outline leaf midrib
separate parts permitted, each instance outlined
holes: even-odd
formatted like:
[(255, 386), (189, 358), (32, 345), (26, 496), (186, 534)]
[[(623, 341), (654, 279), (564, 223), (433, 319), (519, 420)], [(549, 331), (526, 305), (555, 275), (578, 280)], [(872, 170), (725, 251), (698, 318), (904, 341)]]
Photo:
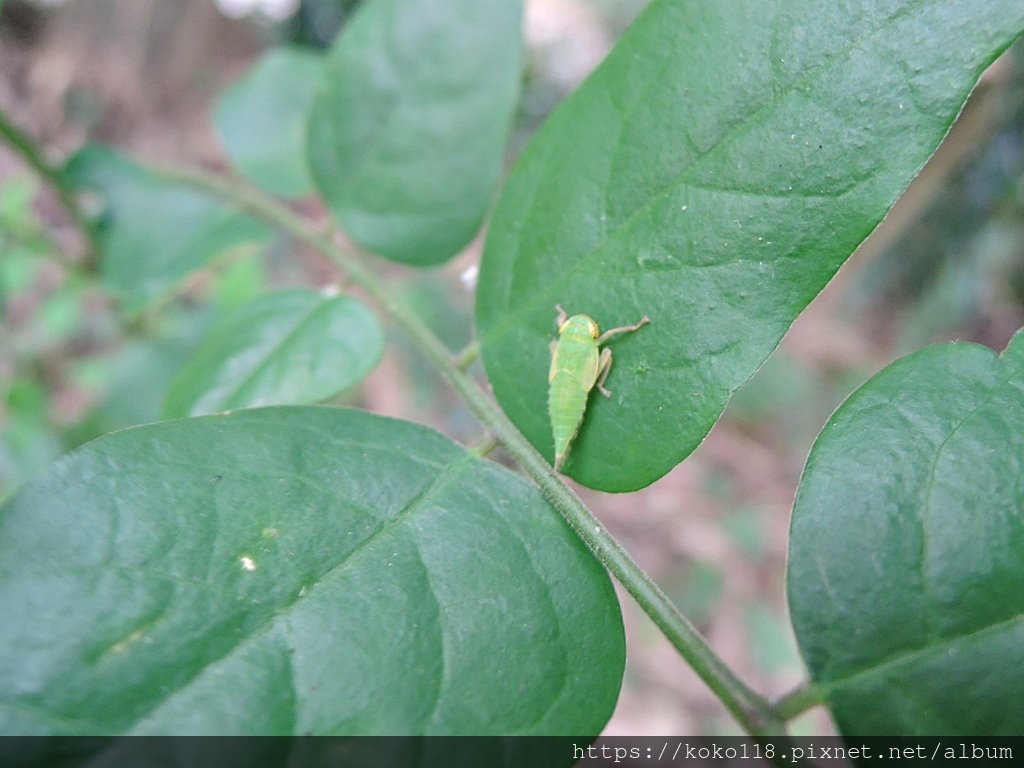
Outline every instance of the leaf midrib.
[(126, 725), (125, 732), (130, 732), (178, 694), (187, 689), (197, 678), (216, 665), (233, 655), (246, 644), (263, 635), (277, 624), (280, 617), (288, 613), (299, 603), (318, 591), (321, 585), (353, 562), (357, 556), (368, 549), (372, 543), (407, 520), (418, 508), (457, 477), (464, 468), (477, 460), (472, 454), (465, 454), (444, 467), (426, 487), (409, 499), (405, 506), (353, 549), (343, 558), (314, 579), (312, 584), (303, 591), (299, 589), (293, 599), (272, 612), (265, 622), (227, 648), (215, 658), (210, 659), (195, 669), (193, 673), (156, 702), (153, 706)]
[(329, 308), (333, 300), (325, 300), (318, 298), (317, 303), (298, 318), (292, 328), (274, 344), (265, 350), (254, 366), (249, 369), (244, 376), (239, 378), (222, 400), (222, 407), (228, 409), (246, 407), (233, 404), (233, 400), (248, 386), (258, 379), (259, 375), (266, 370), (272, 360), (280, 354), (298, 338), (312, 320), (321, 312)]
[(991, 388), (987, 395), (966, 412), (957, 422), (936, 448), (934, 458), (929, 468), (924, 497), (917, 513), (917, 518), (920, 525), (922, 542), (919, 569), (926, 611), (923, 617), (927, 636), (932, 633), (932, 578), (928, 569), (929, 557), (929, 527), (925, 522), (930, 514), (932, 494), (935, 488), (936, 473), (939, 463), (948, 444), (966, 424), (995, 399), (1000, 396), (1012, 377), (1013, 371), (1007, 373), (999, 383)]
[(926, 660), (955, 648), (956, 644), (981, 637), (988, 634), (995, 634), (1004, 629), (1013, 629), (1015, 625), (1024, 622), (1024, 613), (1019, 613), (1004, 620), (978, 628), (952, 635), (932, 644), (897, 653), (883, 659), (857, 669), (841, 677), (835, 678), (815, 685), (816, 689), (826, 695), (853, 683), (860, 679), (879, 673), (884, 673), (887, 669)]
[[(698, 154), (670, 181), (651, 194), (647, 200), (635, 209), (616, 226), (607, 232), (602, 240), (578, 258), (576, 263), (558, 277), (545, 285), (545, 291), (529, 302), (516, 303), (516, 309), (503, 312), (503, 322), (494, 326), (480, 337), (482, 344), (502, 335), (522, 317), (528, 316), (538, 306), (546, 303), (546, 297), (565, 283), (615, 240), (620, 233), (629, 229), (632, 224), (673, 190), (692, 180), (690, 174), (695, 173), (711, 158), (735, 139), (759, 124), (761, 120), (775, 110), (784, 99), (847, 57), (888, 24), (899, 21), (921, 9), (921, 3), (911, 3), (879, 21), (861, 36), (852, 38), (849, 44), (835, 52), (778, 91), (763, 105), (735, 124), (706, 150)], [(509, 295), (504, 296), (503, 307), (509, 308), (513, 280), (509, 279)], [(644, 90), (656, 87), (659, 83), (653, 80)], [(642, 99), (642, 90), (634, 103)], [(531, 206), (536, 198), (534, 194)]]

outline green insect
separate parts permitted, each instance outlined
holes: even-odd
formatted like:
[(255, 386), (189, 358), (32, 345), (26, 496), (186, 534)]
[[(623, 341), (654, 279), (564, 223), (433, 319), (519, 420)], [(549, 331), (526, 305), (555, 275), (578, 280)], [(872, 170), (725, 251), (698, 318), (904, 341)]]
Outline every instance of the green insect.
[(651, 321), (646, 315), (636, 324), (609, 329), (602, 334), (596, 321), (586, 314), (568, 316), (561, 306), (556, 306), (559, 338), (551, 342), (551, 365), (549, 375), (549, 414), (554, 438), (555, 456), (554, 469), (560, 469), (565, 460), (571, 443), (578, 431), (582, 422), (590, 392), (596, 386), (606, 398), (612, 393), (604, 387), (612, 362), (611, 349), (599, 347), (617, 335), (635, 331)]

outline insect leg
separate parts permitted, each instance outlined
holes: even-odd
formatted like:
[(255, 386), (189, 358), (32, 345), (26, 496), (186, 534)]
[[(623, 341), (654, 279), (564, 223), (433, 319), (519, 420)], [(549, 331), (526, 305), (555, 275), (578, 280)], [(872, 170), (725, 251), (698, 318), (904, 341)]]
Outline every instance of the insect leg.
[(610, 372), (612, 361), (612, 351), (606, 347), (601, 353), (598, 365), (598, 374), (596, 382), (596, 386), (604, 397), (610, 397), (612, 393), (604, 387), (604, 383)]
[(567, 314), (560, 304), (556, 304), (555, 308), (557, 313), (556, 318), (556, 323), (559, 328), (565, 323), (568, 318)]
[(640, 321), (634, 324), (610, 329), (601, 334), (597, 340), (598, 344), (602, 344), (615, 336), (625, 333), (634, 332), (646, 324), (651, 323), (649, 318), (646, 314)]

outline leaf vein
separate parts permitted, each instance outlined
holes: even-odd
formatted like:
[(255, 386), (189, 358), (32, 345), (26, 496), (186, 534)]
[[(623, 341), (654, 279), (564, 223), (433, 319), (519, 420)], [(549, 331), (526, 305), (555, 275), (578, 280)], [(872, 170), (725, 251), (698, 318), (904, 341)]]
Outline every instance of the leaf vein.
[(346, 555), (343, 559), (331, 566), (304, 591), (298, 591), (293, 599), (274, 612), (265, 623), (225, 649), (220, 655), (204, 663), (195, 669), (171, 691), (145, 712), (136, 717), (129, 729), (141, 723), (178, 694), (186, 690), (188, 686), (204, 673), (230, 657), (241, 648), (275, 628), (282, 617), (287, 615), (297, 604), (315, 592), (320, 585), (340, 573), (382, 536), (397, 527), (434, 495), (460, 474), (465, 467), (477, 459), (471, 454), (465, 454), (444, 467), (433, 480), (419, 492), (411, 497), (401, 509)]

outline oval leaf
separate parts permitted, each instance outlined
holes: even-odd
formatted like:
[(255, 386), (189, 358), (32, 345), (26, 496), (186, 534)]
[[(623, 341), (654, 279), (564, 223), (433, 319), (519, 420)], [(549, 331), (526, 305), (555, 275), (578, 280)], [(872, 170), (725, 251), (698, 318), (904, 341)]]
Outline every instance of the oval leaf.
[(148, 425), (105, 436), (62, 459), (0, 511), (0, 697), (0, 732), (10, 734), (480, 734), (598, 732), (614, 707), (623, 667), (625, 646), (618, 604), (606, 573), (534, 487), (427, 428), (363, 413), (335, 408), (281, 407)]
[(65, 169), (66, 178), (77, 187), (98, 192), (104, 200), (105, 210), (97, 231), (104, 282), (115, 293), (120, 295), (129, 311), (136, 310), (173, 287), (190, 273), (207, 265), (214, 257), (242, 243), (269, 238), (269, 231), (262, 223), (193, 188), (168, 182), (122, 155), (104, 147), (90, 146), (73, 155)]
[(324, 57), (311, 51), (296, 49), (274, 49), (263, 56), (242, 79), (224, 94), (214, 114), (214, 125), (232, 164), (256, 184), (275, 194), (286, 197), (301, 197), (309, 194), (313, 187), (307, 163), (306, 140), (308, 117), (316, 92), (321, 86), (324, 74)]
[(210, 334), (176, 378), (168, 394), (164, 415), (171, 418), (266, 405), (317, 403), (352, 386), (368, 374), (380, 359), (384, 344), (383, 332), (372, 312), (356, 300), (341, 296), (327, 296), (311, 290), (290, 290), (265, 295), (230, 312)]
[(171, 383), (210, 329), (213, 310), (208, 306), (180, 311), (173, 310), (162, 313), (159, 327), (150, 327), (136, 338), (129, 338), (106, 362), (108, 368), (106, 389), (87, 417), (70, 430), (66, 446), (73, 447), (112, 431), (160, 420)]
[(346, 233), (363, 246), (387, 258), (415, 265), (435, 265), (458, 253), (476, 233), (489, 206), (497, 182), (517, 96), (520, 73), (521, 2), (517, 0), (375, 0), (362, 6), (342, 33), (329, 56), (327, 84), (317, 99), (311, 117), (309, 148), (314, 180)]
[(635, 22), (600, 69), (549, 118), (525, 151), (511, 175), (491, 222), (480, 274), (477, 323), (485, 366), (496, 395), (512, 419), (537, 448), (552, 458), (553, 448), (546, 407), (548, 354), (556, 302), (572, 313), (589, 313), (604, 327), (625, 325), (649, 314), (650, 326), (613, 344), (617, 359), (607, 383), (614, 397), (593, 399), (564, 471), (587, 486), (613, 491), (635, 490), (658, 478), (695, 449), (719, 416), (731, 394), (756, 370), (797, 316), (880, 219), (939, 143), (982, 69), (1024, 29), (1024, 3), (1006, 0), (975, 4), (900, 0), (823, 4), (814, 0), (738, 0), (734, 2), (655, 0)]
[(862, 387), (835, 413), (810, 454), (795, 504), (792, 522), (788, 573), (790, 606), (795, 630), (814, 681), (825, 694), (844, 735), (1018, 735), (1024, 710), (1024, 665), (1010, 661), (1024, 658), (1024, 339), (1020, 333), (1000, 359), (987, 348), (971, 344), (950, 344), (929, 348), (893, 364)]

